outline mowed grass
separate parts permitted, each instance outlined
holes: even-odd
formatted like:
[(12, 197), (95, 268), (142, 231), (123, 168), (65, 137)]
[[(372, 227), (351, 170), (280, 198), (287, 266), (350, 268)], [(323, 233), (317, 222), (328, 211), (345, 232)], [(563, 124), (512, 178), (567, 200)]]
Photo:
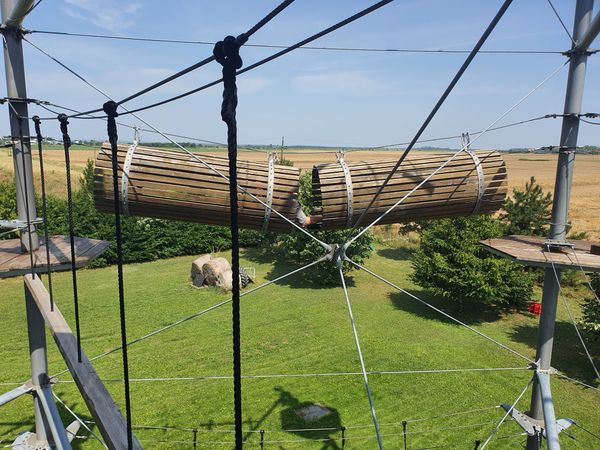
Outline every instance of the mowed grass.
[[(341, 288), (317, 288), (298, 275), (241, 298), (243, 375), (296, 374), (360, 372), (360, 365)], [(372, 374), (370, 382), (386, 449), (403, 449), (402, 420), (407, 420), (408, 447), (413, 449), (446, 445), (450, 448), (472, 449), (476, 439), (485, 439), (504, 413), (496, 405), (513, 402), (532, 376), (529, 370), (388, 375)], [(393, 290), (363, 272), (353, 272), (349, 278), (349, 294), (368, 371), (390, 371), (469, 368), (524, 368), (527, 362)], [(303, 428), (346, 426), (346, 449), (372, 449), (377, 447), (368, 403), (361, 375), (243, 379), (244, 428), (248, 430), (246, 447), (259, 449), (259, 430), (265, 430), (266, 449), (341, 449), (340, 431), (280, 431)], [(231, 379), (180, 381), (133, 381), (131, 385), (133, 425), (198, 429), (198, 448), (232, 449), (233, 407)], [(133, 379), (214, 376), (231, 376), (231, 307), (227, 305), (129, 347), (130, 375)], [(190, 256), (125, 267), (128, 336), (131, 340), (229, 298), (213, 288), (197, 290), (189, 286)], [(523, 313), (502, 313), (491, 308), (468, 313), (452, 310), (447, 302), (431, 298), (410, 283), (410, 253), (405, 249), (378, 248), (366, 264), (370, 269), (440, 306), (474, 327), (533, 359), (538, 317)], [(90, 358), (120, 345), (116, 269), (112, 267), (78, 272), (83, 348)], [(29, 376), (22, 279), (0, 280), (0, 315), (3, 324), (0, 339), (0, 382), (28, 380)], [(554, 376), (553, 389), (558, 417), (571, 417), (594, 433), (600, 433), (600, 393)], [(554, 365), (565, 375), (596, 385), (593, 374), (561, 304), (556, 332)], [(0, 438), (5, 443), (18, 432), (32, 427), (32, 399), (26, 395), (0, 409)], [(192, 449), (192, 431), (137, 428), (136, 433), (146, 449)], [(293, 267), (261, 259), (254, 251), (244, 251), (242, 265), (256, 267), (256, 285), (288, 271)], [(63, 374), (53, 389), (81, 417), (92, 419), (68, 374)], [(70, 273), (54, 275), (55, 299), (70, 324), (74, 324)], [(504, 424), (487, 448), (517, 448), (524, 438), (513, 422)], [(121, 355), (119, 351), (94, 363), (102, 379), (122, 380)], [(316, 402), (335, 411), (321, 422), (305, 423), (294, 413), (298, 407)], [(569, 432), (578, 440), (562, 437), (563, 448), (597, 448), (598, 441), (574, 426)], [(62, 371), (65, 366), (53, 342), (48, 337), (50, 373)], [(124, 406), (123, 385), (117, 380), (106, 384), (120, 407)], [(572, 289), (567, 299), (579, 316), (579, 302), (585, 291)], [(77, 449), (101, 448), (93, 439), (77, 441)], [(529, 391), (517, 407), (526, 411), (530, 396)], [(449, 417), (434, 417), (474, 409), (483, 410)], [(589, 347), (597, 360), (600, 354), (597, 343)], [(66, 424), (71, 416), (60, 406)]]
[[(600, 156), (588, 155), (577, 155), (570, 208), (570, 218), (575, 232), (587, 232), (590, 239), (600, 240), (600, 178)], [(503, 154), (508, 170), (509, 193), (515, 188), (522, 189), (533, 174), (545, 191), (552, 192), (555, 178), (557, 154)], [(64, 196), (66, 191), (65, 184), (64, 154), (61, 149), (46, 146), (45, 164), (47, 176), (47, 192)], [(332, 163), (336, 161), (334, 153), (321, 153), (309, 150), (297, 151), (290, 149), (283, 156), (293, 161), (296, 167), (307, 169), (318, 163)], [(88, 159), (95, 159), (97, 151), (88, 147), (80, 147), (74, 146), (71, 155), (71, 165), (74, 179), (79, 178)], [(397, 157), (398, 153), (393, 151), (354, 151), (347, 154), (347, 161), (392, 159)], [(12, 179), (13, 164), (10, 151), (5, 150), (0, 152), (0, 180)], [(252, 152), (240, 150), (240, 159), (255, 161), (266, 161), (266, 152)], [(35, 182), (39, 193), (39, 163), (36, 150), (33, 156)], [(207, 152), (212, 149), (203, 149), (202, 152)]]

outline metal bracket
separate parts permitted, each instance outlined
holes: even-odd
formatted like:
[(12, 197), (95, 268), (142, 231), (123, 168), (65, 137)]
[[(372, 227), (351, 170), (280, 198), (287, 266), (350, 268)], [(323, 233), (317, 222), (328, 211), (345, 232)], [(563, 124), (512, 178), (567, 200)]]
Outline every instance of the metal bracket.
[(463, 147), (464, 151), (471, 157), (474, 163), (477, 172), (478, 182), (478, 186), (477, 197), (475, 205), (472, 211), (472, 214), (477, 214), (481, 206), (482, 201), (485, 190), (485, 179), (482, 165), (480, 160), (476, 153), (466, 147)]
[(345, 161), (344, 154), (343, 152), (338, 152), (336, 155), (338, 162), (342, 168), (344, 174), (346, 186), (347, 194), (347, 220), (346, 225), (348, 228), (352, 226), (353, 210), (353, 189), (351, 176), (350, 171)]
[(275, 163), (277, 156), (275, 152), (270, 152), (268, 156), (268, 174), (267, 191), (263, 221), (262, 229), (262, 233), (266, 233), (268, 229), (268, 226), (272, 208), (273, 194), (274, 189), (275, 173)]
[(550, 252), (559, 252), (567, 248), (573, 250), (575, 249), (575, 244), (566, 241), (560, 240), (548, 239), (543, 243), (543, 248)]
[(136, 151), (140, 138), (139, 132), (139, 128), (134, 127), (134, 137), (132, 145), (129, 148), (124, 162), (121, 183), (121, 189), (120, 198), (122, 206), (123, 212), (129, 216), (128, 199), (129, 174), (135, 151)]
[[(22, 230), (28, 228), (28, 222), (16, 219), (14, 220), (0, 220), (0, 228), (16, 230)], [(43, 221), (40, 217), (31, 221), (30, 225), (43, 223)]]
[(509, 416), (514, 419), (517, 424), (530, 436), (533, 436), (537, 434), (542, 430), (541, 426), (535, 423), (533, 419), (514, 408), (510, 409), (512, 405), (506, 404), (502, 404), (501, 407), (506, 411), (507, 411)]

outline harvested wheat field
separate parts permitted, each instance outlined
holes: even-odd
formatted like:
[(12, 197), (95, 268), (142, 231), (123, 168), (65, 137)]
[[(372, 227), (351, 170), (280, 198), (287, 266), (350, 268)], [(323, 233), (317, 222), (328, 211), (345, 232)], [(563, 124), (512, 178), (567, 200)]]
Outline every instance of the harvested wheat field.
[[(573, 224), (573, 230), (577, 232), (587, 232), (592, 240), (600, 240), (600, 156), (588, 155), (577, 155), (570, 210), (570, 217)], [(509, 191), (516, 187), (522, 188), (531, 176), (535, 176), (542, 187), (546, 190), (552, 191), (555, 177), (557, 154), (515, 154), (503, 154), (508, 168)], [(62, 150), (45, 150), (45, 157), (44, 161), (47, 175), (47, 190), (51, 193), (65, 196), (64, 177), (64, 154)], [(294, 162), (295, 166), (304, 169), (310, 168), (315, 163), (336, 161), (335, 151), (320, 151), (288, 149), (283, 157)], [(87, 160), (95, 158), (96, 151), (86, 148), (74, 148), (71, 153), (71, 162), (74, 178), (83, 171)], [(393, 159), (399, 154), (394, 151), (353, 151), (346, 154), (347, 161)], [(12, 178), (12, 159), (9, 152), (4, 151), (0, 156), (0, 181)], [(254, 161), (267, 161), (266, 153), (262, 151), (241, 151), (239, 158)], [(39, 163), (36, 152), (34, 152), (34, 168), (36, 186), (39, 186)]]

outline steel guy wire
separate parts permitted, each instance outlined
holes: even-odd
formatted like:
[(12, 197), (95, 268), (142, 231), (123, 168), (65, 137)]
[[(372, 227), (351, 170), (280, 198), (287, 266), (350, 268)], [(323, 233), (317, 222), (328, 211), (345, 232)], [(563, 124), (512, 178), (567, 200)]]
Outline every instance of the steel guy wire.
[(55, 392), (52, 392), (53, 396), (73, 417), (78, 422), (105, 448), (108, 449), (108, 447), (100, 437), (95, 434), (85, 422), (84, 420), (80, 418), (77, 414), (62, 401)]
[(400, 156), (391, 171), (388, 173), (383, 182), (372, 197), (367, 206), (362, 212), (354, 224), (350, 224), (352, 229), (357, 228), (362, 222), (368, 212), (372, 207), (384, 189), (388, 184), (414, 146), (416, 141), (420, 138), (454, 89), (475, 58), (478, 52), (485, 43), (512, 3), (512, 0), (504, 0), (500, 7), (479, 38), (472, 49), (438, 99), (415, 134), (410, 143)]
[(597, 378), (600, 378), (600, 374), (589, 351), (585, 342), (576, 323), (570, 308), (566, 299), (563, 292), (561, 283), (560, 278), (558, 274), (553, 260), (550, 255), (551, 251), (546, 251), (548, 252), (544, 252), (545, 257), (550, 261), (553, 272), (558, 286), (561, 299), (566, 310), (568, 314), (570, 320), (575, 330), (577, 335), (594, 371)]
[(482, 450), (486, 447), (492, 438), (499, 429), (504, 422), (509, 416), (517, 404), (526, 392), (533, 381), (533, 377), (527, 384), (523, 390), (510, 407), (503, 416), (501, 420), (491, 432), (487, 439), (485, 441), (479, 449)]
[[(27, 33), (36, 34), (34, 33), (63, 36), (93, 38), (130, 41), (162, 43), (185, 44), (214, 46), (215, 42), (196, 40), (175, 39), (163, 38), (151, 38), (138, 36), (108, 35), (88, 33), (79, 33), (50, 30), (27, 30)], [(359, 47), (333, 46), (302, 46), (298, 49), (305, 50), (336, 51), (347, 52), (405, 53), (458, 54), (465, 54), (470, 52), (470, 50), (434, 49), (403, 48), (395, 48), (391, 47), (387, 48)], [(481, 50), (480, 53), (485, 54), (553, 54), (562, 55), (564, 51), (538, 50), (498, 49), (500, 50)], [(276, 49), (285, 49), (290, 45), (276, 44), (245, 44), (244, 47)]]
[(600, 388), (596, 387), (573, 378), (557, 372), (556, 376), (573, 382), (587, 388), (600, 392)]
[[(149, 92), (184, 75), (205, 65), (215, 60), (215, 56), (211, 55), (203, 60), (164, 79), (133, 94), (130, 95), (118, 102), (119, 105), (125, 103)], [(241, 44), (243, 45), (246, 41), (249, 38), (287, 7), (295, 1), (293, 0), (283, 0), (279, 5), (268, 14), (245, 33), (242, 34)]]
[[(508, 367), (510, 368), (456, 369), (426, 370), (383, 371), (367, 371), (367, 375), (379, 375), (383, 376), (392, 375), (418, 375), (422, 374), (482, 372), (505, 371), (527, 371), (532, 370), (528, 367)], [(360, 376), (364, 374), (361, 372), (330, 372), (326, 373), (300, 373), (243, 375), (242, 379), (263, 379), (286, 378), (328, 377)], [(196, 375), (198, 376), (176, 377), (156, 377), (130, 378), (130, 382), (168, 382), (201, 381), (228, 380), (234, 379), (232, 376), (224, 375)], [(102, 379), (101, 381), (107, 383), (122, 383), (124, 379)], [(54, 378), (52, 382), (64, 384), (74, 383), (74, 380), (62, 380)], [(67, 371), (64, 371), (52, 377), (55, 377)], [(15, 382), (14, 384), (23, 384)]]
[(343, 290), (351, 324), (357, 350), (360, 362), (365, 388), (369, 403), (373, 422), (378, 443), (379, 449), (383, 450), (383, 446), (379, 426), (373, 401), (367, 373), (364, 362), (364, 360), (353, 314), (347, 289), (342, 267), (343, 261), (337, 261), (340, 279)]
[(381, 281), (398, 290), (408, 296), (418, 301), (422, 304), (436, 311), (451, 320), (463, 326), (482, 337), (492, 342), (513, 354), (531, 363), (534, 363), (534, 361), (517, 351), (512, 349), (493, 338), (478, 330), (455, 318), (449, 314), (425, 301), (415, 295), (391, 282), (381, 276), (361, 265), (349, 259), (346, 259), (352, 264), (358, 268), (363, 270)]
[[(126, 346), (129, 346), (144, 340), (193, 319), (227, 304), (231, 303), (231, 299), (216, 304), (210, 307), (160, 328), (140, 337), (128, 342)], [(270, 285), (315, 265), (325, 260), (329, 256), (327, 255), (318, 260), (301, 267), (262, 284), (256, 287), (241, 293), (239, 297), (242, 297)], [(117, 347), (89, 359), (90, 363), (122, 349), (122, 347)], [(50, 378), (53, 379), (70, 371), (66, 369), (51, 376)]]
[(547, 0), (547, 2), (551, 8), (554, 13), (554, 14), (560, 23), (562, 27), (568, 36), (572, 44), (572, 45), (576, 45), (576, 42), (568, 29), (565, 24), (563, 20), (556, 9), (552, 1), (553, 0)]
[[(237, 71), (236, 76), (244, 73), (263, 65), (284, 55), (302, 46), (334, 31), (372, 12), (393, 1), (394, 0), (381, 0), (373, 5), (334, 25), (278, 52), (246, 67)], [(128, 113), (132, 114), (137, 112), (163, 105), (188, 96), (206, 89), (222, 82), (221, 78), (194, 89), (164, 100), (132, 110)]]
[[(467, 148), (464, 146), (456, 152), (447, 160), (399, 200), (368, 225), (365, 227), (344, 245), (347, 249), (352, 243), (391, 212), (405, 200), (428, 181)], [(471, 140), (471, 145), (482, 136), (491, 128), (515, 109), (569, 63), (566, 61), (545, 78), (524, 96), (522, 97), (514, 104), (496, 119), (485, 129)]]
[(575, 249), (571, 249), (575, 257), (575, 259), (583, 275), (590, 290), (594, 296), (596, 301), (600, 303), (600, 299), (597, 292), (596, 291), (592, 285), (589, 277), (585, 271), (578, 257), (578, 255)]
[[(182, 150), (187, 154), (199, 162), (209, 170), (229, 182), (229, 177), (213, 167), (197, 155), (181, 145), (135, 113), (135, 111), (130, 111), (122, 105), (120, 107), (128, 113)], [(261, 204), (283, 220), (321, 245), (327, 251), (331, 250), (330, 246), (293, 221), (289, 219), (270, 205), (242, 186), (238, 185), (238, 189), (242, 192)], [(61, 62), (40, 48), (34, 45), (34, 47), (40, 51), (81, 80), (90, 87), (98, 92), (108, 99), (114, 101), (109, 95), (91, 83)], [(388, 3), (394, 0), (382, 0), (383, 2)]]

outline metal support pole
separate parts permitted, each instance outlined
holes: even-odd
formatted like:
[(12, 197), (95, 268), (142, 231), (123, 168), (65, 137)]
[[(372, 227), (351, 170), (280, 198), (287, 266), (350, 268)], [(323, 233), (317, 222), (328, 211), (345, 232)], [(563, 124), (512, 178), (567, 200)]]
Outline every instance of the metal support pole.
[[(48, 384), (48, 373), (45, 327), (44, 319), (28, 289), (25, 287), (26, 312), (29, 335), (29, 343), (32, 381), (33, 389), (39, 389)], [(51, 436), (50, 428), (39, 396), (34, 396), (34, 411), (37, 439), (41, 442), (47, 442)]]
[(545, 427), (545, 434), (547, 441), (547, 445), (548, 449), (558, 449), (560, 448), (558, 427), (557, 426), (550, 386), (550, 376), (548, 372), (537, 371), (536, 376), (541, 396)]
[[(19, 124), (17, 115), (24, 117), (29, 117), (27, 103), (21, 100), (27, 99), (22, 43), (20, 31), (20, 24), (26, 13), (31, 7), (33, 0), (1, 0), (4, 46), (4, 54), (7, 94), (10, 99), (9, 115), (12, 141), (16, 142), (19, 138)], [(28, 217), (32, 220), (37, 219), (33, 179), (29, 124), (27, 118), (22, 121), (23, 144), (14, 146), (13, 155), (14, 172), (16, 188), (18, 217), (22, 222), (26, 222)], [(21, 247), (23, 252), (36, 251), (39, 247), (38, 233), (35, 225), (30, 225), (32, 250), (29, 246), (29, 238), (27, 229), (21, 230)], [(24, 197), (27, 192), (27, 199)], [(27, 214), (27, 205), (29, 210)]]
[[(568, 212), (578, 134), (579, 122), (584, 87), (587, 57), (587, 48), (579, 48), (572, 46), (576, 51), (569, 54), (570, 62), (565, 98), (564, 117), (563, 117), (553, 203), (552, 218), (549, 239), (560, 241), (564, 241), (567, 232)], [(542, 309), (539, 326), (536, 360), (539, 365), (538, 369), (547, 370), (551, 368), (552, 353), (559, 288), (558, 282), (552, 269), (548, 268), (545, 272), (542, 300)], [(578, 42), (589, 32), (592, 16), (593, 0), (577, 0), (573, 31), (574, 40)], [(534, 380), (529, 416), (536, 420), (541, 420), (544, 415), (542, 398), (537, 377)], [(541, 441), (535, 436), (529, 436), (527, 440), (527, 450), (539, 450)], [(558, 439), (552, 448), (560, 449)], [(589, 44), (593, 39), (588, 38)], [(551, 402), (548, 407), (553, 408)]]

